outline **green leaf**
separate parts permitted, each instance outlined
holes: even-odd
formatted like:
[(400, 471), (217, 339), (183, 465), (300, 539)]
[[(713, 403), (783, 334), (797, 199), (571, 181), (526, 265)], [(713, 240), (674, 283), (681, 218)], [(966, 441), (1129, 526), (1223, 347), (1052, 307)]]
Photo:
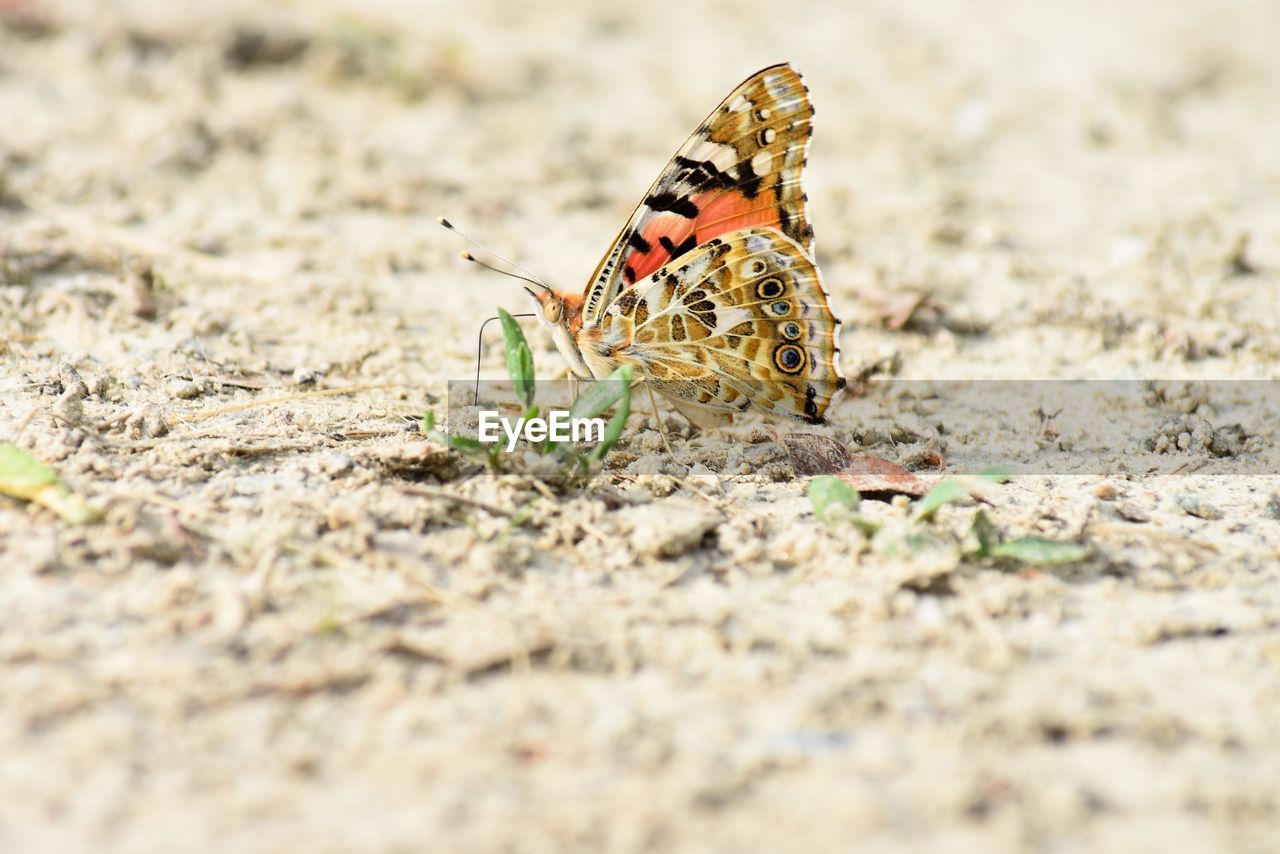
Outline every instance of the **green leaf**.
[(490, 446), (475, 439), (462, 436), (455, 436), (444, 434), (444, 438), (448, 447), (458, 450), (482, 452), (486, 454), (489, 452)]
[(1008, 466), (993, 466), (984, 470), (977, 475), (978, 478), (999, 484), (1009, 481), (1017, 472), (1012, 468)]
[(1077, 543), (1057, 541), (1032, 536), (1015, 539), (999, 545), (991, 550), (991, 556), (1008, 558), (1029, 564), (1044, 565), (1058, 565), (1076, 562), (1085, 558), (1089, 552), (1088, 546)]
[(882, 526), (877, 522), (863, 515), (854, 513), (849, 515), (849, 521), (868, 537), (872, 537), (880, 531)]
[(11, 444), (0, 444), (0, 494), (39, 504), (56, 513), (68, 524), (82, 524), (95, 520), (98, 515), (81, 496), (73, 492), (59, 477), (53, 469)]
[(813, 477), (808, 489), (808, 495), (815, 517), (824, 522), (830, 521), (830, 512), (833, 507), (851, 511), (857, 506), (861, 499), (857, 491), (839, 478), (831, 475)]
[(936, 511), (944, 505), (965, 500), (970, 496), (973, 487), (956, 479), (948, 478), (935, 485), (921, 500), (912, 518), (913, 522), (925, 521), (932, 517)]
[(600, 461), (611, 450), (621, 437), (630, 413), (631, 389), (633, 370), (631, 365), (624, 364), (611, 373), (603, 382), (608, 383), (618, 383), (621, 387), (621, 395), (618, 400), (616, 410), (606, 427), (603, 439), (591, 452), (589, 456), (592, 461)]
[(999, 543), (999, 532), (984, 510), (980, 510), (975, 514), (970, 531), (978, 541), (977, 557), (988, 557)]
[(508, 372), (513, 381), (518, 399), (527, 407), (532, 404), (535, 391), (533, 357), (519, 324), (507, 311), (498, 308), (503, 330), (505, 355)]
[(950, 543), (928, 528), (907, 528), (892, 525), (873, 541), (873, 548), (879, 553), (887, 557), (902, 558), (910, 558), (920, 554), (943, 551), (949, 548)]
[(588, 385), (585, 390), (570, 406), (569, 414), (571, 418), (594, 418), (611, 408), (625, 396), (630, 395), (630, 383), (615, 378), (619, 372), (615, 372), (605, 379)]
[(454, 436), (437, 429), (434, 412), (428, 410), (424, 415), (422, 421), (422, 433), (434, 441), (451, 449), (460, 451), (471, 455), (490, 456), (492, 451), (491, 447), (475, 439), (463, 436)]

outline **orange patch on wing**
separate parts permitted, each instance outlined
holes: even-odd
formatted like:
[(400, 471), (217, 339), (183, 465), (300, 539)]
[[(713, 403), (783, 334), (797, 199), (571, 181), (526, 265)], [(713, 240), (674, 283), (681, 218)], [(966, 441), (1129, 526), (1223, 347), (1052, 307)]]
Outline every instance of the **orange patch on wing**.
[(641, 235), (649, 248), (647, 252), (633, 251), (625, 258), (625, 266), (633, 276), (623, 280), (629, 284), (647, 277), (672, 258), (662, 238), (675, 248), (684, 245), (691, 235), (695, 237), (695, 243), (689, 249), (732, 231), (755, 226), (781, 226), (776, 193), (770, 189), (749, 199), (740, 191), (714, 191), (693, 196), (691, 202), (699, 208), (698, 216), (691, 220), (674, 213), (657, 214)]
[(662, 237), (667, 238), (673, 246), (681, 246), (694, 231), (696, 220), (690, 220), (676, 214), (667, 213), (655, 216), (642, 235), (650, 250), (643, 253), (636, 250), (626, 258), (626, 265), (634, 274), (634, 281), (638, 281), (654, 272), (671, 258), (671, 253), (662, 244)]
[(700, 209), (695, 225), (697, 240), (700, 244), (726, 233), (756, 226), (776, 226), (780, 224), (777, 195), (772, 190), (758, 194), (749, 199), (742, 192), (727, 192), (711, 193), (695, 196), (692, 200)]

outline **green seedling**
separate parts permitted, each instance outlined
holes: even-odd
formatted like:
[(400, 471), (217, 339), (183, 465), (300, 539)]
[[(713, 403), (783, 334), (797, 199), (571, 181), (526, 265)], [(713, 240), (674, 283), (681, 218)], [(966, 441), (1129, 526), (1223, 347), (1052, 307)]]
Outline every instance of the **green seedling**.
[(874, 535), (880, 526), (875, 522), (855, 512), (862, 499), (857, 491), (838, 477), (830, 475), (822, 475), (813, 478), (809, 487), (808, 494), (815, 517), (820, 521), (828, 524), (846, 520), (853, 524), (869, 536)]
[(968, 477), (944, 479), (923, 496), (910, 521), (917, 523), (927, 521), (942, 507), (948, 504), (960, 502), (981, 491), (987, 483), (1001, 484), (1010, 480), (1014, 473), (1009, 467), (991, 467), (974, 476)]
[(12, 444), (0, 444), (0, 494), (41, 505), (59, 515), (63, 521), (72, 524), (83, 524), (96, 520), (99, 514), (87, 504), (83, 497), (71, 490), (53, 469)]
[(1008, 541), (994, 547), (990, 552), (993, 557), (1010, 559), (1023, 563), (1043, 566), (1060, 565), (1078, 562), (1088, 556), (1089, 550), (1085, 544), (1058, 541), (1032, 536), (1027, 536)]
[[(605, 426), (602, 438), (589, 452), (580, 452), (567, 442), (557, 442), (549, 438), (532, 445), (539, 454), (552, 456), (566, 472), (585, 473), (601, 461), (622, 437), (630, 411), (633, 370), (630, 365), (622, 365), (603, 380), (589, 385), (569, 406), (570, 419), (587, 419), (599, 417), (612, 408), (615, 412)], [(511, 314), (499, 308), (504, 340), (504, 352), (508, 374), (513, 382), (518, 400), (525, 409), (523, 417), (527, 419), (538, 417), (541, 411), (534, 403), (536, 390), (533, 355), (522, 330)], [(492, 469), (501, 470), (501, 447), (466, 437), (450, 436), (436, 429), (434, 414), (429, 412), (424, 417), (422, 427), (424, 434), (450, 448), (484, 461)]]

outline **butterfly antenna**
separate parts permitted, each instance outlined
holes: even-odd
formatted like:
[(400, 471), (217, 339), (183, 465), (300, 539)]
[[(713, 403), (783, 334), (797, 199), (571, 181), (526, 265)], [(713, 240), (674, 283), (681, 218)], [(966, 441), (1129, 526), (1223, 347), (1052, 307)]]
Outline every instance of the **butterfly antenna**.
[(549, 286), (524, 267), (495, 252), (458, 229), (448, 220), (443, 217), (438, 217), (436, 222), (487, 254), (524, 274), (520, 275), (496, 267), (477, 258), (469, 252), (465, 252), (461, 255), (465, 260), (475, 263), (484, 268), (497, 273), (519, 279), (547, 290), (552, 290)]
[[(473, 406), (478, 405), (478, 398), (483, 340), (483, 335), (485, 328), (489, 322), (500, 319), (497, 315), (485, 320), (482, 324), (479, 331), (477, 343), (477, 360), (475, 384), (473, 398)], [(510, 316), (517, 318), (523, 318), (536, 317), (537, 315), (533, 313), (519, 313)]]

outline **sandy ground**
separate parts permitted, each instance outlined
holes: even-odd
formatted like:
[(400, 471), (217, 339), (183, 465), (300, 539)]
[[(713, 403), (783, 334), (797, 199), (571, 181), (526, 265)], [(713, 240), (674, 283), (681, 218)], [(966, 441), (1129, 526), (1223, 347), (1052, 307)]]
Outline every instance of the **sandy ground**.
[[(1026, 477), (991, 493), (986, 512), (1001, 530), (1088, 543), (1090, 558), (1059, 570), (982, 565), (949, 546), (904, 553), (872, 547), (854, 526), (819, 523), (766, 431), (746, 425), (733, 441), (756, 450), (757, 474), (723, 479), (627, 473), (623, 462), (582, 488), (473, 473), (416, 432), (413, 420), (471, 372), (476, 327), (498, 305), (524, 310), (517, 284), (463, 266), (440, 213), (564, 286), (582, 281), (673, 147), (740, 78), (783, 58), (806, 74), (818, 112), (809, 186), (820, 263), (845, 327), (844, 371), (881, 381), (833, 412), (828, 433), (856, 450), (915, 465), (935, 451), (960, 460), (985, 437), (980, 418), (938, 435), (917, 398), (891, 392), (893, 378), (1274, 379), (1280, 250), (1280, 9), (1273, 2), (887, 3), (538, 4), (538, 12), (499, 2), (90, 3), (0, 0), (0, 435), (52, 464), (106, 515), (79, 529), (27, 505), (0, 499), (0, 849), (33, 850), (959, 850), (1272, 851), (1280, 842), (1280, 470), (1275, 425), (1217, 387), (1191, 405), (1181, 388), (1105, 412), (1068, 413), (1039, 439), (1086, 443), (1099, 422), (1127, 428), (1088, 476)], [(1178, 449), (1179, 433), (1243, 426), (1230, 477), (1201, 443)], [(665, 464), (643, 413), (621, 450)], [(965, 531), (975, 506), (941, 510), (936, 531)], [(544, 377), (560, 368), (549, 338), (531, 338)], [(887, 322), (912, 294), (929, 298), (903, 328)], [(910, 509), (868, 502), (864, 512), (892, 524)], [(1010, 464), (1030, 461), (1043, 444), (1007, 450)]]

